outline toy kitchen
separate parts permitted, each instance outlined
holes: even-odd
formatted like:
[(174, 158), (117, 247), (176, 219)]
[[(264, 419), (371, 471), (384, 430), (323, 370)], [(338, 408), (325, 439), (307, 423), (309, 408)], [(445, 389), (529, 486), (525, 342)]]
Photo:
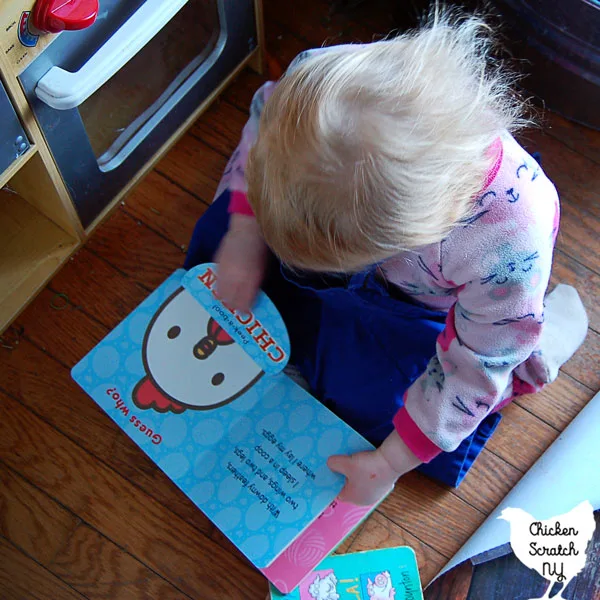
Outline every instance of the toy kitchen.
[(262, 25), (260, 0), (2, 0), (0, 12), (0, 333), (80, 245), (93, 229), (162, 156), (239, 71), (247, 65), (259, 71), (262, 67)]

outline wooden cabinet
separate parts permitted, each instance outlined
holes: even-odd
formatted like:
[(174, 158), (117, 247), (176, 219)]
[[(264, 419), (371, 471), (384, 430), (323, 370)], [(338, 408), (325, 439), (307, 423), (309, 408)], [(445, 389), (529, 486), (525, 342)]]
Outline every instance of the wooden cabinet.
[[(128, 184), (110, 203), (104, 212), (85, 231), (80, 222), (68, 191), (62, 179), (39, 127), (28, 104), (17, 77), (26, 64), (43, 50), (43, 46), (21, 60), (15, 57), (14, 30), (10, 26), (4, 27), (0, 40), (0, 77), (19, 117), (31, 144), (30, 149), (16, 159), (6, 171), (0, 174), (0, 333), (4, 330), (69, 257), (132, 189), (246, 65), (262, 72), (263, 61), (262, 14), (261, 0), (255, 1), (259, 45), (219, 85), (214, 91), (135, 175)], [(22, 0), (9, 0), (0, 10), (0, 14), (6, 22), (14, 23)]]
[(71, 254), (84, 240), (85, 235), (67, 192), (16, 79), (16, 74), (2, 50), (0, 54), (0, 73), (2, 81), (20, 119), (31, 144), (30, 148), (10, 165), (6, 171), (0, 174), (0, 332), (5, 329)]

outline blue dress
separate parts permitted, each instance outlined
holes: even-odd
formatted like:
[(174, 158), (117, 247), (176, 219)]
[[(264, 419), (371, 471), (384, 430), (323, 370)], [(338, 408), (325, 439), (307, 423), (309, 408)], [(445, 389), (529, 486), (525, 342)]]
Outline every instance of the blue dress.
[[(425, 369), (435, 350), (436, 339), (444, 326), (445, 314), (416, 304), (396, 288), (377, 276), (377, 267), (351, 276), (290, 272), (273, 258), (262, 287), (278, 308), (289, 331), (292, 352), (290, 362), (296, 366), (308, 382), (314, 395), (330, 409), (377, 447), (393, 430), (392, 419), (403, 403), (404, 393)], [(418, 470), (445, 484), (455, 487), (461, 482), (497, 426), (502, 416), (493, 412), (483, 420), (477, 429), (454, 452), (443, 452)], [(228, 226), (229, 192), (225, 191), (209, 208), (196, 224), (184, 266), (187, 270), (198, 264), (211, 261)]]

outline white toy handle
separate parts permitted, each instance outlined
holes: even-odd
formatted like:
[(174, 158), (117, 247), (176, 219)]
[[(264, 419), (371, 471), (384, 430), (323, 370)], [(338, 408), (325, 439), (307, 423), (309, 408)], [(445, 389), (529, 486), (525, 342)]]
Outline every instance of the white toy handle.
[(122, 26), (87, 62), (79, 71), (72, 73), (58, 67), (53, 67), (41, 78), (36, 87), (35, 92), (38, 98), (51, 107), (58, 110), (69, 110), (79, 106), (96, 91), (147, 44), (175, 15), (189, 0), (147, 0)]

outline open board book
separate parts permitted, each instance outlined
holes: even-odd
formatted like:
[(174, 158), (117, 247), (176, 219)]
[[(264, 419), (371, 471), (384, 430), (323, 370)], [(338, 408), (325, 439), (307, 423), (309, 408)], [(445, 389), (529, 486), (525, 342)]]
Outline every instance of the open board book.
[(369, 514), (374, 507), (358, 507), (336, 501), (345, 479), (326, 467), (328, 456), (374, 449), (368, 442), (282, 372), (290, 353), (288, 334), (274, 304), (261, 292), (250, 314), (230, 310), (215, 296), (216, 267), (207, 263), (189, 271), (178, 270), (71, 370), (74, 379), (270, 581), (285, 593), (290, 591)]

